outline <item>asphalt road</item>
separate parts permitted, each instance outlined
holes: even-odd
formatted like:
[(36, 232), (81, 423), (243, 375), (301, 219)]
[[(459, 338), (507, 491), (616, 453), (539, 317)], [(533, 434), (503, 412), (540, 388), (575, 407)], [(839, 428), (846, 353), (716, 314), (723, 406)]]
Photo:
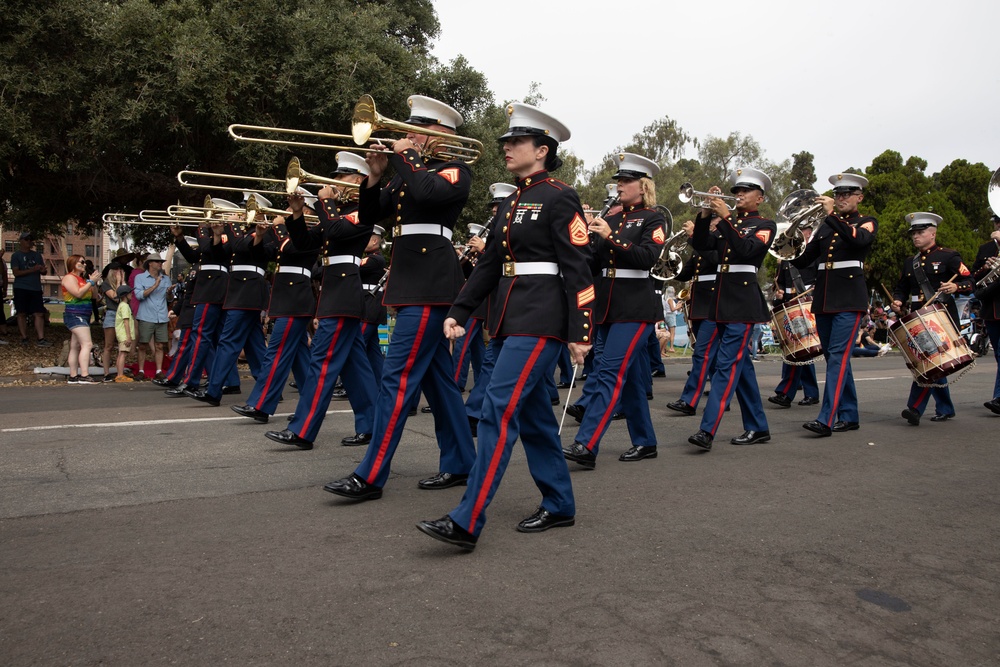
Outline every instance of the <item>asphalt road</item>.
[[(348, 411), (330, 414), (314, 451), (283, 448), (263, 438), (265, 427), (231, 413), (229, 395), (221, 408), (165, 397), (152, 385), (0, 387), (0, 664), (5, 665), (332, 665), (978, 665), (1000, 665), (1000, 540), (998, 534), (999, 419), (981, 407), (992, 393), (995, 365), (986, 358), (953, 388), (957, 419), (911, 427), (899, 417), (911, 379), (898, 356), (854, 361), (862, 407), (862, 430), (817, 440), (801, 427), (816, 408), (767, 409), (773, 441), (752, 447), (732, 447), (727, 440), (742, 431), (735, 401), (709, 454), (685, 444), (700, 419), (671, 413), (662, 406), (679, 395), (686, 366), (675, 361), (654, 385), (653, 418), (660, 441), (660, 458), (626, 465), (616, 459), (630, 445), (624, 422), (612, 423), (595, 472), (571, 465), (578, 508), (577, 525), (528, 536), (513, 529), (539, 502), (520, 449), (516, 449), (477, 549), (466, 554), (417, 532), (417, 520), (441, 517), (457, 503), (463, 490), (420, 491), (415, 482), (437, 470), (432, 416), (411, 417), (383, 499), (356, 505), (322, 492), (321, 484), (350, 472), (364, 451), (338, 445), (354, 424)], [(755, 365), (765, 396), (776, 383), (780, 365), (768, 360)], [(282, 408), (287, 413), (297, 395), (289, 392)]]

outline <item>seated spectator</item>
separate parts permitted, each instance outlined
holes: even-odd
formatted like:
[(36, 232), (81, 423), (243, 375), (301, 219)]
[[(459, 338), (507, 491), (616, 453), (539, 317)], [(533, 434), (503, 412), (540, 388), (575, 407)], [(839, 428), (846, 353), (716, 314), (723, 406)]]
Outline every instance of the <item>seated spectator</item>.
[(891, 349), (888, 344), (878, 345), (872, 336), (874, 325), (869, 324), (867, 327), (861, 328), (855, 341), (855, 345), (852, 351), (852, 357), (866, 357), (883, 356)]

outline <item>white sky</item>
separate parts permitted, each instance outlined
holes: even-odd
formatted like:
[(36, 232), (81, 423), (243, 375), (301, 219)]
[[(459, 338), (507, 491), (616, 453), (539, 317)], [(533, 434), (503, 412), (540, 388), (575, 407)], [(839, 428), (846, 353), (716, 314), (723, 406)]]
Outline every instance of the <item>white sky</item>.
[(926, 159), (930, 175), (958, 157), (986, 164), (992, 172), (1000, 163), (1000, 0), (879, 0), (830, 2), (763, 0), (756, 3), (721, 0), (674, 2), (639, 0), (618, 3), (554, 0), (506, 0), (500, 4), (462, 0), (433, 0), (442, 28), (433, 52), (443, 63), (463, 54), (474, 68), (485, 74), (498, 102), (521, 100), (534, 80), (547, 100), (540, 106), (567, 124), (574, 135), (565, 145), (591, 166), (654, 120), (667, 114), (693, 137), (726, 136), (733, 130), (754, 136), (774, 163), (805, 149), (812, 153), (819, 181), (848, 167), (864, 168), (886, 148)]

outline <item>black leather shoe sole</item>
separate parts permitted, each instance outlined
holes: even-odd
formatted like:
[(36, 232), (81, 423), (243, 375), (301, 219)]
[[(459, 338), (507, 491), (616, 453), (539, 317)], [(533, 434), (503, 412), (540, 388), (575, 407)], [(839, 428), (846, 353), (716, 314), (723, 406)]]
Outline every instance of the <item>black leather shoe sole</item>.
[(712, 447), (712, 440), (707, 436), (702, 436), (700, 432), (699, 433), (689, 437), (688, 442), (706, 451), (710, 451)]
[(860, 429), (859, 423), (855, 422), (836, 422), (831, 430), (834, 432), (844, 432), (858, 430)]
[(790, 408), (791, 404), (791, 400), (786, 397), (780, 397), (775, 395), (767, 398), (768, 402), (779, 406), (783, 408)]
[(265, 413), (246, 406), (232, 405), (231, 409), (242, 416), (250, 418), (260, 423), (268, 423), (270, 417)]
[(343, 480), (337, 480), (324, 485), (323, 490), (336, 495), (354, 500), (372, 500), (381, 498), (383, 494), (383, 490), (379, 487), (375, 487), (370, 485), (366, 485), (362, 488), (357, 490), (352, 489), (343, 484)]
[(561, 517), (554, 515), (550, 515), (545, 521), (537, 523), (529, 523), (523, 521), (517, 525), (516, 530), (523, 533), (536, 533), (543, 532), (552, 528), (563, 527), (569, 527), (575, 525), (575, 517)]
[(446, 479), (442, 479), (439, 475), (418, 482), (418, 488), (425, 490), (438, 490), (467, 485), (468, 475), (452, 474)]
[(914, 410), (909, 408), (905, 408), (901, 413), (901, 417), (905, 419), (908, 423), (915, 426), (919, 426), (920, 418), (920, 414)]
[(274, 431), (266, 431), (265, 437), (280, 444), (294, 446), (304, 450), (309, 450), (313, 449), (313, 443), (294, 435), (287, 431), (276, 432)]
[(811, 406), (820, 404), (818, 398), (805, 398), (796, 404), (802, 406)]
[(595, 469), (596, 465), (596, 457), (591, 453), (584, 455), (579, 455), (574, 453), (570, 450), (564, 448), (562, 452), (566, 460), (574, 462), (586, 469), (591, 470)]
[(828, 437), (832, 435), (832, 429), (824, 424), (817, 421), (803, 423), (803, 427), (821, 437)]
[(732, 438), (730, 442), (734, 445), (751, 445), (769, 442), (771, 438), (769, 433), (759, 433), (749, 438), (744, 438), (740, 436)]
[(624, 462), (633, 462), (648, 459), (657, 458), (658, 454), (656, 447), (633, 447), (628, 450), (619, 457), (619, 461)]
[(692, 416), (696, 414), (696, 409), (688, 405), (680, 405), (678, 401), (674, 403), (668, 403), (666, 406), (667, 408), (680, 413), (687, 416)]
[(454, 532), (445, 530), (439, 527), (436, 522), (422, 521), (415, 525), (420, 531), (429, 536), (440, 541), (459, 547), (467, 551), (475, 550), (477, 537), (469, 535), (468, 537), (455, 531)]
[(930, 422), (942, 422), (947, 421), (955, 417), (953, 415), (935, 415), (930, 418)]

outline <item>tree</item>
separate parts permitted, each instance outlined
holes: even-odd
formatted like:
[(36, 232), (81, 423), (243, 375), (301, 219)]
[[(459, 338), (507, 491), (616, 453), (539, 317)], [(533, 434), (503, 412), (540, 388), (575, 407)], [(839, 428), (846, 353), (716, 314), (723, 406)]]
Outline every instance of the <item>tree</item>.
[(988, 167), (982, 163), (970, 164), (967, 160), (957, 159), (944, 167), (940, 173), (934, 174), (932, 178), (936, 188), (941, 190), (963, 214), (980, 240), (985, 243), (994, 227), (989, 223), (990, 213), (986, 194), (992, 174)]
[(803, 189), (814, 189), (817, 179), (813, 163), (814, 157), (812, 153), (805, 151), (798, 153), (792, 154), (793, 163), (790, 174), (792, 183), (792, 188), (796, 190)]

